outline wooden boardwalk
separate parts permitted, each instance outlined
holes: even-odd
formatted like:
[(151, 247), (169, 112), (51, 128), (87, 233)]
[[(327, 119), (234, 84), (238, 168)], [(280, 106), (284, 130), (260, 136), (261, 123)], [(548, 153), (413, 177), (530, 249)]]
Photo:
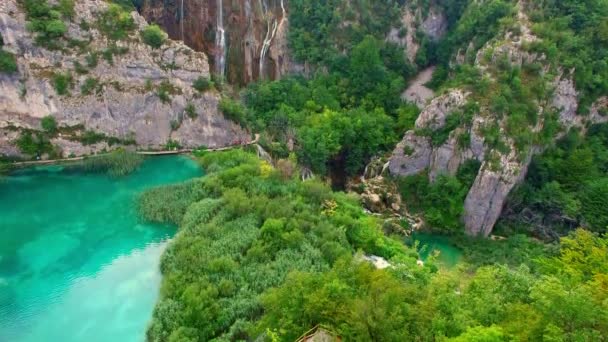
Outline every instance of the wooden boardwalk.
[[(20, 167), (40, 165), (46, 165), (75, 162), (83, 160), (89, 157), (75, 157), (73, 158), (56, 159), (46, 160), (42, 160), (19, 162), (10, 163), (9, 165), (16, 167)], [(182, 149), (178, 150), (152, 151), (135, 151), (135, 153), (145, 156), (159, 156), (172, 155), (189, 154), (196, 150), (194, 149)], [(242, 144), (235, 145), (217, 148), (212, 148), (206, 149), (203, 151), (214, 152), (225, 151), (246, 146), (249, 146), (258, 143), (260, 135), (255, 133), (255, 137), (252, 141)], [(101, 156), (105, 154), (98, 154), (90, 157)]]

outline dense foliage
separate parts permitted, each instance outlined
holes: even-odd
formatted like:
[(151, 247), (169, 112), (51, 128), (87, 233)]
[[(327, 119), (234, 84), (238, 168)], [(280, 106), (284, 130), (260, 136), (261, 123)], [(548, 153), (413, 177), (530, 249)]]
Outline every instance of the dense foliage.
[(279, 81), (255, 84), (246, 89), (243, 96), (247, 108), (243, 115), (245, 124), (257, 131), (266, 131), (263, 143), (275, 156), (284, 157), (295, 148), (299, 162), (318, 173), (325, 174), (329, 169), (342, 170), (351, 175), (361, 171), (371, 156), (392, 149), (401, 128), (415, 119), (416, 111), (401, 101), (400, 95), (404, 87), (404, 77), (410, 76), (404, 69), (409, 70), (401, 50), (394, 50), (392, 46), (369, 35), (353, 47), (352, 52), (328, 73), (320, 73), (311, 79), (290, 78)]
[(573, 228), (582, 225), (594, 231), (605, 232), (608, 228), (608, 213), (605, 208), (608, 201), (608, 124), (591, 126), (585, 137), (580, 131), (572, 130), (553, 147), (540, 156), (534, 158), (525, 181), (511, 197), (509, 205), (504, 215), (506, 225), (518, 227), (526, 227), (534, 233), (545, 239), (553, 239)]
[[(206, 177), (178, 185), (151, 190), (142, 196), (139, 207), (145, 217), (153, 221), (179, 223), (180, 230), (162, 259), (161, 266), (164, 277), (161, 294), (148, 335), (152, 341), (247, 340), (254, 339), (292, 341), (313, 326), (321, 324), (347, 340), (366, 341), (446, 340), (463, 341), (476, 340), (491, 341), (565, 339), (570, 340), (598, 340), (608, 332), (608, 324), (603, 318), (608, 312), (608, 240), (581, 229), (562, 240), (559, 252), (552, 256), (524, 238), (504, 242), (503, 254), (513, 247), (523, 257), (503, 265), (497, 264), (476, 268), (492, 259), (479, 260), (472, 269), (444, 269), (439, 273), (430, 259), (425, 266), (416, 265), (416, 254), (401, 243), (384, 237), (378, 219), (364, 214), (356, 198), (340, 193), (335, 193), (316, 181), (301, 181), (293, 178), (293, 168), (274, 168), (250, 154), (239, 151), (203, 155), (200, 159), (208, 173)], [(394, 266), (381, 270), (362, 260), (357, 250), (386, 257)], [(492, 244), (474, 248), (480, 252)]]
[(352, 255), (358, 249), (388, 258), (398, 257), (415, 265), (415, 252), (408, 257), (404, 244), (383, 236), (379, 220), (365, 215), (356, 198), (340, 193), (332, 193), (328, 187), (316, 181), (299, 182), (290, 168), (274, 169), (254, 155), (239, 151), (206, 154), (200, 159), (209, 175), (199, 180), (149, 191), (142, 195), (139, 206), (144, 218), (155, 221), (179, 223), (182, 227), (162, 259), (161, 268), (165, 276), (160, 297), (148, 335), (151, 340), (178, 340), (243, 339), (250, 335), (263, 311), (259, 295), (273, 287), (281, 285), (291, 271), (326, 272), (337, 259)]
[(464, 212), (464, 200), (476, 176), (480, 166), (479, 162), (475, 160), (469, 160), (460, 167), (456, 176), (440, 175), (432, 182), (429, 181), (429, 175), (425, 173), (399, 179), (399, 186), (402, 197), (408, 205), (408, 209), (413, 213), (418, 213), (423, 217), (428, 227), (436, 230), (457, 233), (462, 231), (462, 226), (461, 217)]
[(64, 46), (62, 39), (67, 32), (67, 27), (64, 20), (70, 20), (74, 15), (74, 4), (73, 0), (63, 0), (57, 1), (54, 5), (50, 5), (46, 0), (24, 0), (23, 5), (27, 15), (28, 22), (28, 29), (35, 32), (35, 38), (37, 43), (51, 49), (58, 49)]
[(530, 19), (534, 22), (533, 31), (543, 39), (533, 46), (533, 50), (543, 52), (554, 66), (564, 70), (573, 71), (577, 89), (581, 92), (579, 113), (587, 113), (590, 106), (598, 97), (608, 95), (608, 5), (605, 1), (595, 0), (587, 1), (571, 0), (553, 1), (529, 2)]

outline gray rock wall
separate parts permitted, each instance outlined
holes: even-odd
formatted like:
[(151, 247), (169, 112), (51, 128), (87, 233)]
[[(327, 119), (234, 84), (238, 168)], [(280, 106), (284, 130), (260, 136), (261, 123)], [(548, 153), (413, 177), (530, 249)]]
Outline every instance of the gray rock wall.
[[(62, 52), (47, 50), (34, 44), (32, 34), (26, 30), (25, 16), (14, 0), (4, 0), (0, 8), (0, 31), (5, 43), (5, 48), (17, 56), (19, 73), (11, 76), (0, 75), (0, 130), (6, 131), (6, 127), (11, 126), (40, 130), (40, 119), (48, 115), (54, 116), (60, 126), (84, 125), (85, 129), (122, 139), (134, 138), (140, 148), (161, 149), (171, 139), (186, 147), (221, 147), (249, 140), (251, 135), (233, 122), (226, 120), (218, 110), (219, 95), (214, 90), (201, 95), (192, 88), (192, 82), (199, 77), (210, 77), (206, 54), (192, 50), (183, 44), (169, 40), (159, 49), (155, 50), (141, 42), (138, 29), (125, 41), (116, 42), (117, 47), (129, 49), (125, 54), (114, 54), (112, 65), (103, 59), (100, 53), (111, 44), (97, 29), (83, 30), (77, 23), (86, 20), (92, 27), (98, 15), (107, 8), (107, 2), (99, 0), (76, 1), (76, 16), (69, 28), (69, 37), (90, 41), (87, 49), (99, 53), (98, 65), (88, 69), (87, 73), (80, 75), (75, 71), (77, 63), (86, 67), (86, 54), (80, 54), (73, 50)], [(59, 96), (51, 84), (51, 74), (70, 72), (75, 82), (68, 95)], [(82, 93), (81, 88), (87, 78), (96, 78), (100, 85), (101, 93), (88, 95)], [(168, 102), (164, 103), (157, 94), (158, 87), (162, 81), (170, 83), (173, 90)], [(10, 138), (0, 139), (0, 152), (16, 152)], [(59, 139), (53, 142), (69, 151), (78, 151), (71, 141), (68, 146), (65, 139)], [(188, 104), (194, 105), (198, 117), (192, 119), (185, 115), (185, 109)], [(139, 29), (147, 25), (142, 17), (133, 11), (132, 15)], [(181, 122), (178, 128), (172, 127), (172, 122)]]

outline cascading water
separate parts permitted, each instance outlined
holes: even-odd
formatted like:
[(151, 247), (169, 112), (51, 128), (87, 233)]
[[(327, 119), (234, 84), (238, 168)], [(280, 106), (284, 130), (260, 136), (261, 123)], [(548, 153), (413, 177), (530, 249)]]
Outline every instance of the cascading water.
[[(262, 0), (261, 6), (265, 18), (267, 22), (267, 31), (263, 43), (260, 54), (259, 65), (259, 73), (260, 79), (264, 79), (264, 69), (265, 59), (268, 51), (276, 33), (279, 25), (276, 19), (272, 14), (268, 9), (266, 2), (266, 0)], [(281, 25), (285, 14), (285, 9), (284, 11), (283, 1), (281, 1), (281, 5), (283, 12), (283, 17), (281, 20)]]
[(223, 21), (223, 5), (222, 0), (216, 0), (217, 8), (217, 16), (216, 39), (216, 47), (217, 51), (216, 56), (216, 64), (217, 72), (220, 76), (224, 76), (225, 72), (225, 62), (226, 58), (225, 55), (226, 51), (225, 40), (225, 33)]

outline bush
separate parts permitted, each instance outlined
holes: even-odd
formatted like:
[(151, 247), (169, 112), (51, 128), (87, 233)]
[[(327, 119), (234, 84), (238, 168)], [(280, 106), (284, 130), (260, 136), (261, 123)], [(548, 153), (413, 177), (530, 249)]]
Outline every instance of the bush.
[(90, 95), (94, 92), (99, 95), (102, 91), (102, 87), (98, 80), (99, 79), (88, 77), (82, 85), (81, 87), (81, 91), (82, 95)]
[(106, 138), (105, 134), (96, 132), (91, 130), (87, 130), (77, 139), (84, 145), (92, 145), (100, 142), (105, 140)]
[(167, 34), (157, 25), (148, 25), (145, 29), (141, 31), (141, 35), (144, 42), (148, 45), (155, 49), (160, 48), (163, 44), (167, 38)]
[(160, 83), (160, 84), (157, 89), (157, 95), (161, 101), (161, 102), (166, 103), (170, 103), (171, 101), (171, 95), (179, 93), (179, 89), (178, 89), (172, 85), (169, 81), (165, 80)]
[(244, 126), (245, 122), (245, 108), (240, 102), (233, 100), (229, 98), (221, 98), (219, 105), (219, 109), (224, 115), (226, 119), (233, 121)]
[(17, 63), (15, 57), (12, 53), (5, 51), (0, 50), (0, 73), (5, 73), (10, 74), (14, 73), (18, 71)]
[(197, 114), (196, 109), (193, 103), (188, 103), (185, 108), (185, 112), (188, 117), (192, 119), (196, 119), (198, 116), (198, 112)]
[(52, 78), (52, 82), (53, 86), (57, 93), (57, 94), (61, 96), (69, 94), (69, 90), (72, 86), (73, 79), (70, 73), (66, 72), (67, 73), (57, 73), (53, 74)]
[(44, 117), (41, 121), (41, 125), (43, 129), (44, 130), (49, 133), (53, 133), (57, 130), (57, 125), (56, 121), (54, 117), (50, 115)]
[(204, 77), (200, 76), (193, 83), (193, 88), (202, 93), (210, 89), (213, 85), (213, 83), (208, 79)]
[(107, 10), (99, 18), (97, 23), (99, 30), (112, 40), (119, 40), (126, 39), (130, 32), (134, 30), (136, 26), (130, 12), (119, 5), (114, 4), (110, 4)]
[(16, 142), (17, 145), (21, 152), (27, 155), (34, 156), (40, 156), (46, 153), (52, 154), (54, 150), (52, 145), (49, 140), (45, 135), (40, 132), (25, 131), (21, 135)]

